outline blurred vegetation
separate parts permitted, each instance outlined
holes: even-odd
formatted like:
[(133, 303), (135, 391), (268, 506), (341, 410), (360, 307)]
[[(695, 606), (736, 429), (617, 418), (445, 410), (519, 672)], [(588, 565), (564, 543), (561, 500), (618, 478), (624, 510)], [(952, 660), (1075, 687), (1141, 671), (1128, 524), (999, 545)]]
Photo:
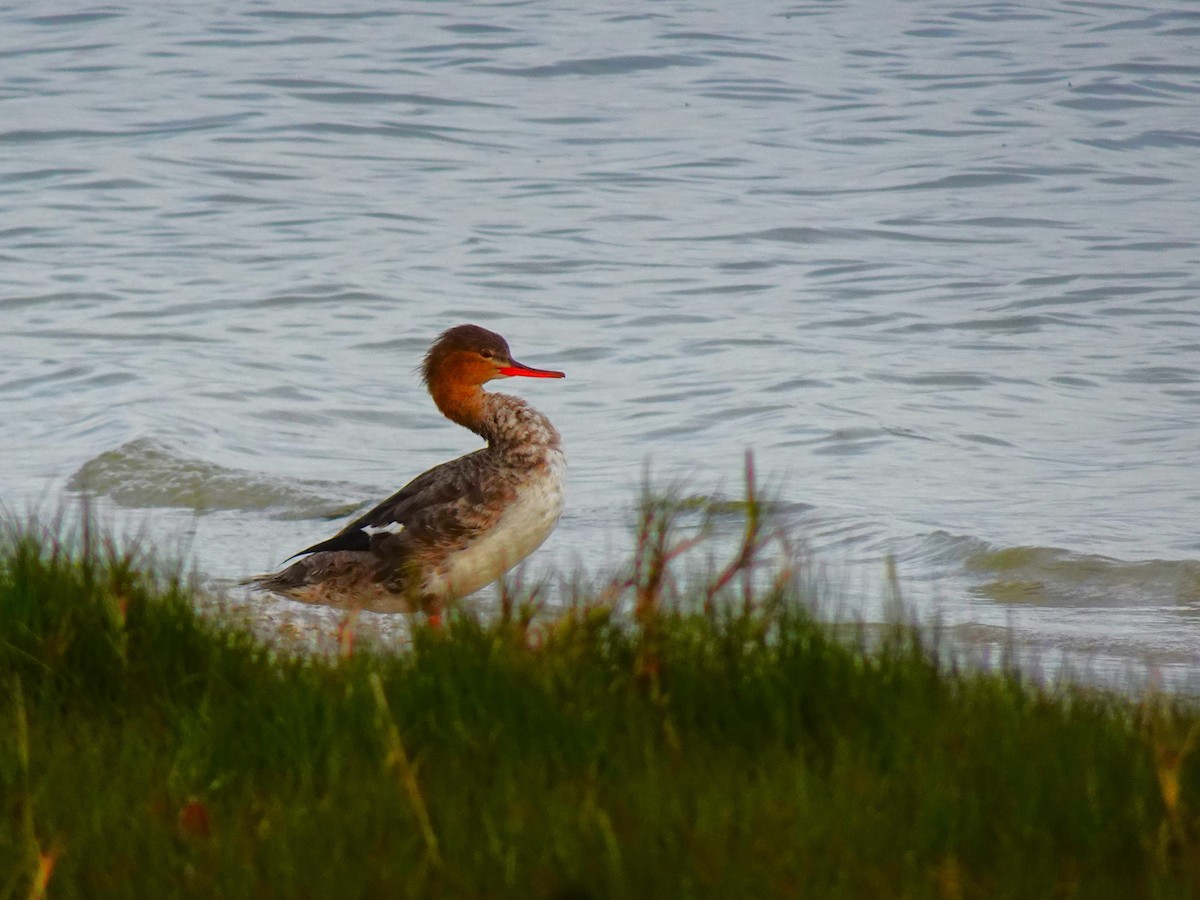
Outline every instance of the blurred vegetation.
[(267, 646), (236, 625), (196, 614), (190, 587), (136, 548), (97, 533), (85, 514), (81, 525), (10, 523), (0, 541), (0, 898), (190, 897), (859, 898), (1191, 897), (1200, 885), (1200, 829), (1196, 745), (1200, 715), (1184, 701), (1156, 696), (1135, 701), (1080, 687), (1039, 685), (1013, 672), (956, 667), (952, 655), (899, 626), (883, 640), (847, 640), (811, 618), (800, 574), (765, 548), (784, 539), (767, 528), (751, 474), (741, 544), (703, 577), (676, 580), (681, 558), (709, 534), (675, 527), (679, 504), (648, 493), (640, 509), (636, 555), (618, 575), (553, 615), (505, 592), (499, 614), (486, 619), (458, 610), (437, 627), (416, 622), (410, 652), (384, 653), (352, 641), (353, 617), (338, 655), (299, 655)]

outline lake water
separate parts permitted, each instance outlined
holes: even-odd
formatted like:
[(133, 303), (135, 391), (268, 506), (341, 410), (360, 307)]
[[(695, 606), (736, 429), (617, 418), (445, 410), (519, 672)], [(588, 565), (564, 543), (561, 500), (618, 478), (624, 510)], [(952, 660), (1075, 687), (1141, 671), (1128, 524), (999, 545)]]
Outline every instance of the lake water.
[(84, 11), (53, 3), (0, 5), (0, 495), (9, 509), (50, 508), (85, 484), (113, 517), (145, 527), (156, 544), (184, 550), (217, 589), (332, 532), (343, 515), (478, 442), (437, 415), (413, 371), (430, 339), (449, 325), (471, 321), (504, 333), (523, 362), (567, 371), (567, 381), (509, 384), (550, 416), (564, 434), (571, 466), (568, 512), (527, 572), (608, 572), (628, 545), (633, 503), (644, 472), (695, 493), (737, 496), (747, 447), (846, 615), (874, 622), (884, 615), (884, 560), (894, 557), (907, 602), (985, 652), (1010, 640), (1051, 665), (1064, 658), (1094, 674), (1193, 685), (1200, 674), (1200, 15), (1195, 3), (967, 2), (736, 4), (666, 0), (624, 13), (578, 3), (104, 5)]

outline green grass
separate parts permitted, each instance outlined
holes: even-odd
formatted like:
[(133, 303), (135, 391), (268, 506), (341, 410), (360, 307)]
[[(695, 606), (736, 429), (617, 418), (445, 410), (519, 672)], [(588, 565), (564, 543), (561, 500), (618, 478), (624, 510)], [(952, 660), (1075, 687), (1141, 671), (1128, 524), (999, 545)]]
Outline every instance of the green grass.
[[(137, 553), (82, 529), (10, 524), (0, 543), (0, 900), (12, 897), (489, 897), (604, 898), (879, 897), (1190, 897), (1200, 888), (1199, 770), (1193, 748), (1200, 716), (1181, 700), (1127, 700), (1085, 688), (1038, 686), (1017, 675), (957, 668), (902, 628), (883, 640), (848, 642), (810, 618), (794, 577), (743, 579), (769, 537), (750, 503), (744, 544), (726, 567), (680, 588), (672, 573), (682, 549), (667, 503), (644, 504), (636, 559), (593, 600), (557, 617), (531, 618), (517, 606), (490, 620), (459, 612), (438, 629), (416, 626), (411, 652), (385, 654), (362, 646), (339, 658), (287, 654), (264, 645), (235, 625), (195, 615), (190, 588)], [(621, 597), (630, 613), (611, 611)]]

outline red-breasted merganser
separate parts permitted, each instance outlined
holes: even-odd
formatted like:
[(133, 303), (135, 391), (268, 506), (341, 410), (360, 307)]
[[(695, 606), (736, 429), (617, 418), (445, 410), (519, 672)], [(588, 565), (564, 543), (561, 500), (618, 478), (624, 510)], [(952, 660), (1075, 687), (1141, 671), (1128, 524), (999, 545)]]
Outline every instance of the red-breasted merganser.
[(493, 582), (541, 545), (554, 528), (563, 509), (566, 465), (559, 434), (546, 417), (518, 397), (484, 391), (481, 385), (494, 379), (516, 376), (562, 378), (561, 372), (533, 368), (514, 361), (506, 340), (494, 332), (469, 323), (444, 331), (425, 356), (422, 369), (424, 383), (442, 414), (486, 439), (487, 447), (430, 469), (332, 537), (294, 554), (304, 558), (279, 572), (251, 578), (248, 583), (301, 601), (385, 612), (438, 609), (443, 602), (465, 596)]

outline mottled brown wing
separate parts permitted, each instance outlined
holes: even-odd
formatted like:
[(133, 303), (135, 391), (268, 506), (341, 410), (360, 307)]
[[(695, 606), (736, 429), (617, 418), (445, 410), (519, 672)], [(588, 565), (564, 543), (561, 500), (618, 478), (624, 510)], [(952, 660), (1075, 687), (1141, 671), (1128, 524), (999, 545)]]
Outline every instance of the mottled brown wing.
[(328, 551), (374, 551), (391, 556), (395, 554), (406, 555), (410, 548), (438, 544), (450, 546), (464, 544), (488, 526), (485, 510), (498, 508), (498, 501), (508, 498), (491, 496), (503, 492), (505, 486), (481, 478), (484, 449), (430, 469), (369, 511), (350, 523), (334, 536), (300, 551), (296, 556)]

